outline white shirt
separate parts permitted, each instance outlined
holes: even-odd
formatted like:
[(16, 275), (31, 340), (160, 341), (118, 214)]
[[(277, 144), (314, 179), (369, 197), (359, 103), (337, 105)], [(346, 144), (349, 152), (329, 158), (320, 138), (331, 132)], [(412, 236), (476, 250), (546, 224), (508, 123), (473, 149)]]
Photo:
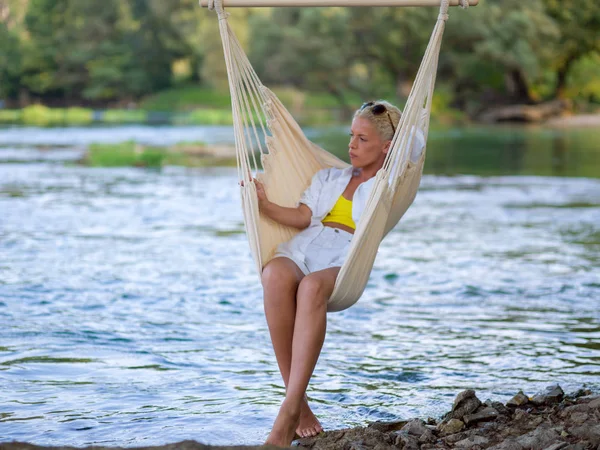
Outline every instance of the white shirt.
[[(301, 260), (309, 243), (316, 237), (323, 227), (322, 221), (331, 210), (350, 182), (354, 168), (351, 166), (344, 169), (330, 168), (321, 170), (314, 175), (310, 185), (304, 192), (299, 200), (299, 204), (305, 204), (312, 210), (311, 224), (294, 237), (285, 247), (292, 253)], [(354, 194), (352, 202), (352, 219), (357, 224), (364, 210), (376, 177), (372, 177), (358, 186)], [(413, 140), (410, 158), (411, 162), (416, 163), (422, 154), (425, 144), (424, 134), (417, 129)]]

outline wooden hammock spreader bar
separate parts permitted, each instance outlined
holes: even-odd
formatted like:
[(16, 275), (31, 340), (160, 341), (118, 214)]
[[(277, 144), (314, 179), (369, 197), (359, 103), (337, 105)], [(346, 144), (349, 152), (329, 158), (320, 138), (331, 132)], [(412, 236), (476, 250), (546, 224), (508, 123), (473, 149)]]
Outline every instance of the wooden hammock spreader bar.
[[(418, 6), (440, 6), (440, 0), (223, 0), (223, 6), (227, 8), (234, 7), (365, 7), (367, 6), (372, 7), (395, 6), (399, 7)], [(459, 0), (449, 0), (449, 6), (459, 6), (462, 2)], [(208, 6), (209, 0), (200, 0), (200, 4), (203, 8)], [(476, 6), (480, 0), (469, 0), (469, 6)]]

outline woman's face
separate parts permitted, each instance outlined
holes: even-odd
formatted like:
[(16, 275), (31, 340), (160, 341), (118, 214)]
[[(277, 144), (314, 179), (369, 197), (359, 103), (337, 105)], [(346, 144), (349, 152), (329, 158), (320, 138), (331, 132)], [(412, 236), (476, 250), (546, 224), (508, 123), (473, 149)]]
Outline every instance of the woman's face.
[(382, 167), (385, 157), (390, 146), (391, 141), (382, 139), (374, 125), (368, 119), (360, 117), (356, 117), (352, 121), (349, 146), (349, 153), (352, 166), (356, 168), (372, 168), (377, 170)]

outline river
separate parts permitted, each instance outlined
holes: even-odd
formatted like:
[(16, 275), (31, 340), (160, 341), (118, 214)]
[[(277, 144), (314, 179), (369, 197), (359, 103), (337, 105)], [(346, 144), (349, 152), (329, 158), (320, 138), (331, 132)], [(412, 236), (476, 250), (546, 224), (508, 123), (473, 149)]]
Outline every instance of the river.
[[(211, 444), (255, 444), (265, 440), (284, 392), (271, 348), (262, 307), (261, 289), (244, 233), (235, 169), (166, 167), (159, 171), (134, 168), (90, 168), (76, 164), (90, 142), (118, 142), (129, 139), (161, 146), (181, 141), (230, 142), (231, 130), (226, 127), (137, 127), (49, 129), (12, 128), (0, 129), (0, 441), (18, 440), (47, 445), (146, 446), (192, 439)], [(432, 130), (425, 173), (417, 199), (401, 222), (382, 243), (367, 289), (359, 302), (347, 311), (328, 315), (328, 336), (307, 395), (326, 430), (364, 424), (372, 421), (437, 416), (448, 410), (457, 392), (472, 387), (480, 398), (506, 401), (520, 388), (530, 395), (555, 382), (568, 392), (584, 386), (600, 392), (600, 133), (596, 130), (550, 130), (506, 127)], [(309, 130), (311, 137), (344, 153), (345, 130)]]

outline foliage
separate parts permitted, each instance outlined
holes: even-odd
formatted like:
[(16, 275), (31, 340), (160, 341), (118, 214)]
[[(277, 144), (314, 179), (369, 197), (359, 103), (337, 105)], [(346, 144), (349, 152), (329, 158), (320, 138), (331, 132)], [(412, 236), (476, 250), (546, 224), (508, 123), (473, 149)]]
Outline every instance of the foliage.
[(561, 38), (556, 47), (556, 56), (553, 62), (553, 66), (557, 73), (557, 78), (555, 95), (560, 97), (564, 96), (569, 72), (574, 64), (581, 59), (586, 57), (595, 52), (600, 52), (600, 3), (596, 0), (582, 0), (567, 3), (556, 0), (544, 0), (548, 14), (554, 19), (560, 30)]
[(597, 76), (600, 69), (600, 52), (593, 53), (583, 58), (573, 65), (568, 80), (568, 87), (565, 93), (568, 97), (593, 103), (600, 104), (600, 77)]
[(227, 109), (231, 108), (231, 102), (228, 90), (224, 91), (191, 85), (187, 85), (162, 91), (154, 95), (147, 97), (140, 105), (142, 109), (150, 111), (184, 111), (193, 109), (199, 105), (211, 105), (216, 108), (220, 108)]
[(126, 166), (149, 167), (161, 167), (167, 157), (167, 153), (165, 149), (155, 148), (145, 148), (132, 141), (129, 141), (117, 144), (91, 144), (85, 162), (94, 167), (119, 167)]
[(0, 109), (0, 123), (16, 123), (20, 121), (21, 120), (21, 116), (22, 114), (20, 110), (4, 110)]
[(102, 117), (102, 121), (109, 123), (142, 123), (146, 122), (147, 118), (147, 112), (142, 110), (121, 110), (118, 109), (114, 110), (109, 110), (104, 113)]
[(19, 39), (17, 35), (8, 28), (6, 24), (0, 22), (0, 98), (7, 97), (13, 97), (18, 94), (21, 70), (22, 58)]
[(93, 167), (135, 167), (158, 168), (169, 165), (175, 165), (193, 167), (218, 166), (236, 166), (235, 158), (210, 156), (201, 153), (197, 154), (184, 152), (184, 147), (189, 146), (189, 143), (185, 145), (181, 144), (170, 148), (162, 147), (145, 147), (133, 141), (127, 141), (122, 143), (112, 144), (92, 144), (89, 148), (84, 163)]
[(175, 119), (176, 123), (189, 124), (218, 125), (231, 125), (233, 121), (232, 113), (231, 109), (197, 109), (184, 116)]
[(107, 167), (134, 166), (138, 158), (135, 148), (136, 144), (131, 141), (118, 144), (94, 144), (90, 145), (86, 159), (88, 164), (95, 167)]
[(35, 105), (25, 108), (22, 112), (21, 119), (25, 124), (32, 125), (43, 126), (56, 125), (64, 123), (64, 114), (62, 110), (48, 108), (42, 105)]
[[(195, 0), (2, 0), (4, 8), (0, 24), (0, 99), (9, 100), (9, 106), (39, 104), (67, 106), (74, 105), (123, 108), (139, 101), (146, 111), (192, 111), (191, 122), (229, 123), (224, 111), (229, 108), (227, 80), (216, 14), (200, 8)], [(268, 86), (281, 86), (280, 92), (293, 113), (312, 121), (306, 110), (316, 110), (316, 123), (338, 119), (338, 108), (348, 112), (367, 98), (406, 98), (419, 66), (437, 16), (437, 8), (336, 8), (275, 8), (231, 10), (229, 21), (260, 77)], [(596, 0), (565, 1), (555, 0), (482, 0), (477, 8), (451, 10), (440, 59), (438, 80), (444, 83), (443, 109), (457, 107), (472, 115), (488, 105), (500, 102), (534, 102), (565, 96), (579, 101), (597, 101), (600, 74), (595, 66), (600, 52), (600, 3)], [(90, 116), (82, 111), (44, 112), (38, 108), (24, 115), (39, 123), (56, 124), (66, 116), (80, 123), (88, 123)], [(107, 116), (109, 120), (139, 121), (146, 114), (121, 111)]]

